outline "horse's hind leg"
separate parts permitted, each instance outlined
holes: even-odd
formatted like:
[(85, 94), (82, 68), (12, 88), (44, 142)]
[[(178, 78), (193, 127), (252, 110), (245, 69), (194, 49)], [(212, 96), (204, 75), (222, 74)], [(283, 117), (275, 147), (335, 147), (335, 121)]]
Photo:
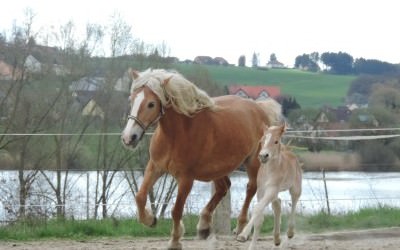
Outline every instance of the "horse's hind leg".
[(155, 226), (155, 225), (157, 221), (150, 209), (145, 208), (147, 200), (147, 195), (149, 191), (149, 190), (154, 184), (157, 180), (164, 172), (161, 171), (155, 168), (153, 164), (149, 161), (146, 167), (142, 184), (140, 188), (135, 197), (139, 216), (139, 221), (144, 224), (151, 227)]
[(292, 238), (294, 235), (295, 218), (295, 214), (296, 206), (300, 196), (302, 190), (298, 189), (291, 188), (289, 191), (291, 196), (292, 205), (290, 214), (289, 218), (288, 229), (287, 234), (288, 238)]
[(197, 234), (200, 239), (205, 239), (209, 236), (212, 219), (212, 216), (213, 212), (218, 204), (224, 196), (225, 196), (231, 185), (230, 179), (226, 176), (222, 178), (214, 181), (215, 191), (214, 195), (212, 197), (208, 203), (203, 209), (201, 212), (199, 221), (197, 225)]
[(247, 186), (246, 195), (245, 200), (240, 213), (237, 220), (237, 225), (235, 229), (234, 228), (234, 233), (238, 235), (241, 233), (247, 222), (248, 218), (248, 211), (250, 203), (255, 194), (257, 190), (257, 175), (259, 168), (260, 163), (257, 157), (253, 157), (253, 159), (246, 164), (248, 168), (246, 168), (249, 180)]
[(281, 200), (278, 198), (272, 202), (272, 206), (274, 214), (274, 227), (273, 231), (274, 237), (274, 243), (276, 246), (280, 245), (281, 241), (280, 236), (281, 215)]
[(184, 226), (181, 220), (182, 218), (183, 210), (187, 197), (191, 190), (193, 185), (194, 180), (192, 179), (180, 178), (178, 181), (178, 191), (176, 200), (172, 212), (173, 226), (171, 234), (171, 239), (169, 243), (168, 249), (182, 249), (182, 245), (180, 240), (183, 235), (185, 231)]

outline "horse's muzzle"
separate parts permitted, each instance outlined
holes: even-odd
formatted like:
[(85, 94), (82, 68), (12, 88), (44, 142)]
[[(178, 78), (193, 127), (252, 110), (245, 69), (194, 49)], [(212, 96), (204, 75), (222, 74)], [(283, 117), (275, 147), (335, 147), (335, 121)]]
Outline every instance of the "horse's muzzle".
[(136, 148), (136, 147), (140, 141), (140, 140), (142, 136), (138, 136), (137, 134), (134, 134), (129, 137), (128, 138), (123, 136), (121, 136), (121, 140), (123, 145), (128, 148), (132, 149)]
[(270, 154), (259, 154), (259, 158), (260, 162), (264, 164), (265, 163), (268, 161), (269, 155)]

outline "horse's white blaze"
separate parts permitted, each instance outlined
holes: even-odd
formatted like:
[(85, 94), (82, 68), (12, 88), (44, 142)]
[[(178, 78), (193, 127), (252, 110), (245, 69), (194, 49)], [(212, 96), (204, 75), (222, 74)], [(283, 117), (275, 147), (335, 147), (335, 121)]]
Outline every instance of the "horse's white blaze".
[(268, 145), (270, 140), (271, 140), (272, 135), (271, 133), (267, 133), (265, 136), (262, 147), (259, 154), (261, 156), (263, 156), (269, 153)]
[[(136, 121), (133, 119), (128, 119), (126, 126), (122, 133), (122, 138), (124, 142), (124, 143), (129, 144), (132, 136), (136, 131), (138, 128), (142, 130), (143, 129), (139, 126), (137, 126)], [(137, 117), (140, 106), (144, 99), (144, 92), (142, 91), (140, 92), (139, 92), (135, 99), (131, 109), (130, 114), (132, 116)]]

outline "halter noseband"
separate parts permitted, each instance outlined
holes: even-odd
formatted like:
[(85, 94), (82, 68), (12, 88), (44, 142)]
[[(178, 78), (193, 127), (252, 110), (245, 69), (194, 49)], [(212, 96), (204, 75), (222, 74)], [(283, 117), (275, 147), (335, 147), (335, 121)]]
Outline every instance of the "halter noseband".
[(161, 117), (165, 114), (165, 111), (163, 106), (161, 103), (161, 107), (159, 115), (150, 123), (146, 126), (145, 125), (138, 117), (132, 115), (128, 115), (127, 118), (128, 120), (131, 119), (137, 122), (139, 126), (143, 129), (143, 132), (147, 132), (145, 131), (150, 127), (151, 127), (159, 121)]

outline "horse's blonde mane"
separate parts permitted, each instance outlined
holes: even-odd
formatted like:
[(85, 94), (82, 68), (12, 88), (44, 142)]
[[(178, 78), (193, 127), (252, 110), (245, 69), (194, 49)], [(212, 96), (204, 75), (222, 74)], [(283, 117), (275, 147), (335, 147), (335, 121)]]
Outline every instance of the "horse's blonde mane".
[(206, 108), (215, 109), (216, 105), (206, 92), (200, 89), (194, 84), (188, 80), (176, 71), (168, 71), (161, 69), (149, 69), (138, 74), (140, 75), (134, 80), (131, 88), (131, 92), (140, 87), (147, 86), (159, 97), (163, 106), (172, 106), (174, 110), (187, 116), (192, 116), (196, 113)]

